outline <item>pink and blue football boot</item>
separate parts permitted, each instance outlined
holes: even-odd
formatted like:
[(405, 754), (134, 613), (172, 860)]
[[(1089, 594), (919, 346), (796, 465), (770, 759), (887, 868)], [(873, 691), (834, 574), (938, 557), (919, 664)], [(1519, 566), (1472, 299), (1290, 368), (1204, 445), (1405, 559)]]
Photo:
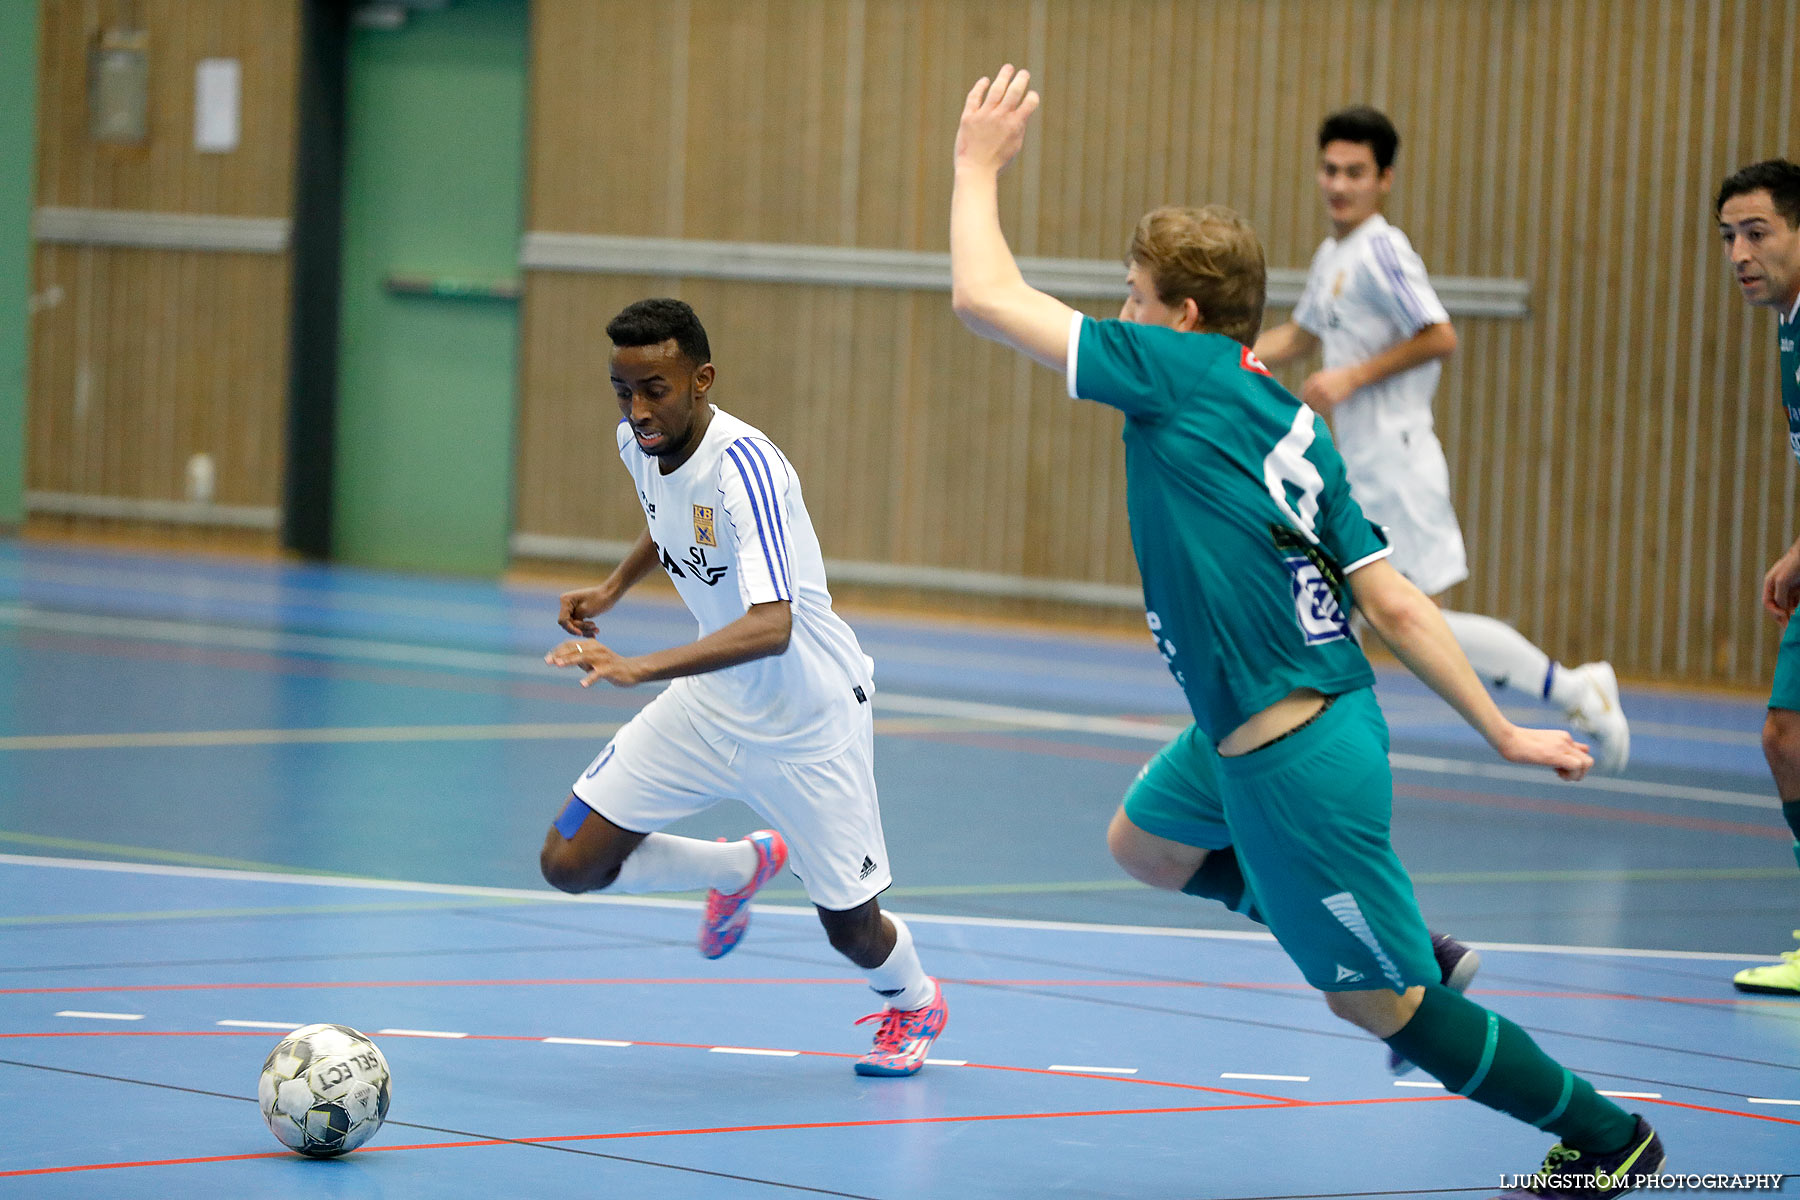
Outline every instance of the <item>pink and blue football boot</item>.
[(911, 1010), (887, 1009), (860, 1019), (856, 1025), (880, 1019), (872, 1050), (854, 1063), (856, 1074), (867, 1076), (907, 1076), (917, 1073), (924, 1064), (932, 1044), (945, 1027), (947, 1020), (947, 1006), (941, 986), (933, 979), (934, 997), (926, 1006)]
[(731, 951), (743, 937), (750, 920), (750, 902), (755, 893), (785, 866), (789, 854), (782, 836), (774, 830), (758, 830), (747, 837), (756, 852), (757, 863), (750, 879), (744, 888), (732, 893), (723, 893), (715, 889), (709, 890), (699, 937), (700, 952), (708, 959), (718, 959)]

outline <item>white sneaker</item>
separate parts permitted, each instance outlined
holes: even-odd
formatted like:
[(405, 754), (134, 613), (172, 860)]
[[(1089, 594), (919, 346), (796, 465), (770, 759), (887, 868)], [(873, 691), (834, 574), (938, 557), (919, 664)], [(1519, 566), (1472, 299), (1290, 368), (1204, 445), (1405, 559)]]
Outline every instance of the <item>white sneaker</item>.
[(1622, 711), (1616, 674), (1609, 662), (1596, 662), (1569, 669), (1567, 674), (1583, 682), (1580, 701), (1567, 712), (1569, 723), (1587, 737), (1597, 770), (1608, 773), (1621, 773), (1628, 763), (1630, 739), (1628, 723)]

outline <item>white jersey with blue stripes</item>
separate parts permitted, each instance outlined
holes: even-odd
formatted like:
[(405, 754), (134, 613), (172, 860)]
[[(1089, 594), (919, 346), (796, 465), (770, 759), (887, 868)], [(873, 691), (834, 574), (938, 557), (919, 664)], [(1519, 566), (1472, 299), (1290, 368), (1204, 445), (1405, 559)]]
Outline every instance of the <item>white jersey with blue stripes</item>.
[(816, 761), (834, 757), (848, 746), (866, 719), (873, 691), (871, 664), (848, 625), (833, 612), (820, 549), (794, 469), (774, 444), (758, 429), (714, 407), (710, 424), (692, 456), (671, 474), (661, 474), (659, 461), (638, 449), (625, 421), (618, 425), (617, 438), (622, 461), (631, 473), (662, 565), (705, 636), (741, 618), (752, 605), (783, 600), (791, 602), (792, 634), (785, 653), (673, 682), (670, 690), (681, 693), (691, 715), (720, 736), (788, 761)]
[[(1420, 258), (1403, 233), (1377, 212), (1343, 238), (1327, 238), (1315, 253), (1302, 297), (1294, 310), (1293, 321), (1322, 340), (1325, 367), (1333, 368), (1365, 361), (1433, 324), (1449, 321)], [(1432, 400), (1441, 375), (1441, 361), (1435, 359), (1354, 392), (1332, 415), (1333, 436), (1348, 466), (1353, 485), (1416, 437), (1432, 430)]]

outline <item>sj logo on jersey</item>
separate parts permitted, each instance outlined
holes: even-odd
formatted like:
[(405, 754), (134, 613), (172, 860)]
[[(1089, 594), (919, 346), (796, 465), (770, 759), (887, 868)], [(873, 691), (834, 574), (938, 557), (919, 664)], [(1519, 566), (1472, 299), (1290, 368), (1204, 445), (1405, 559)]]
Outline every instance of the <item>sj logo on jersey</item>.
[(694, 541), (698, 546), (717, 547), (714, 522), (714, 508), (697, 505), (692, 505)]
[(1349, 638), (1348, 621), (1333, 591), (1315, 563), (1305, 556), (1288, 556), (1283, 560), (1290, 572), (1298, 622), (1308, 646)]

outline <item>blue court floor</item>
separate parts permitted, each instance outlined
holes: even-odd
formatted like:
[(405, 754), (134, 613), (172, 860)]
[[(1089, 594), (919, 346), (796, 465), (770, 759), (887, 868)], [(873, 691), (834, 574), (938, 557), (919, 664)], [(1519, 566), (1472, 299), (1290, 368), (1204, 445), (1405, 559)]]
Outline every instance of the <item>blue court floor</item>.
[[(328, 568), (159, 556), (0, 541), (0, 1101), (0, 1196), (471, 1196), (1262, 1197), (1491, 1194), (1503, 1173), (1531, 1170), (1550, 1139), (1412, 1077), (1387, 1076), (1381, 1046), (1331, 1017), (1270, 940), (1230, 913), (1125, 881), (1105, 853), (1103, 827), (1136, 769), (1183, 723), (1181, 701), (1148, 640), (849, 614), (877, 666), (877, 770), (897, 883), (883, 902), (910, 915), (928, 970), (944, 979), (952, 1017), (930, 1067), (913, 1080), (862, 1080), (849, 1070), (877, 1001), (826, 944), (791, 877), (769, 888), (745, 944), (718, 964), (694, 951), (697, 903), (561, 897), (537, 880), (536, 850), (574, 775), (650, 694), (581, 688), (540, 661), (559, 635), (551, 590)], [(1485, 947), (1474, 996), (1523, 1024), (1548, 1050), (1658, 1124), (1677, 1172), (1800, 1172), (1800, 1003), (1735, 994), (1731, 972), (1795, 944), (1800, 883), (1758, 747), (1758, 701), (1628, 689), (1635, 748), (1629, 775), (1571, 785), (1499, 762), (1416, 682), (1384, 673), (1378, 692), (1394, 732), (1395, 834), (1431, 923)], [(309, 1162), (280, 1150), (253, 1106), (257, 1068), (284, 1027), (316, 1021), (348, 1023), (377, 1037), (395, 1070), (394, 1109), (374, 1143), (340, 1162)], [(693, 625), (671, 596), (622, 605), (603, 635), (625, 652), (687, 640)], [(757, 818), (731, 801), (679, 827), (694, 836), (740, 836)]]

